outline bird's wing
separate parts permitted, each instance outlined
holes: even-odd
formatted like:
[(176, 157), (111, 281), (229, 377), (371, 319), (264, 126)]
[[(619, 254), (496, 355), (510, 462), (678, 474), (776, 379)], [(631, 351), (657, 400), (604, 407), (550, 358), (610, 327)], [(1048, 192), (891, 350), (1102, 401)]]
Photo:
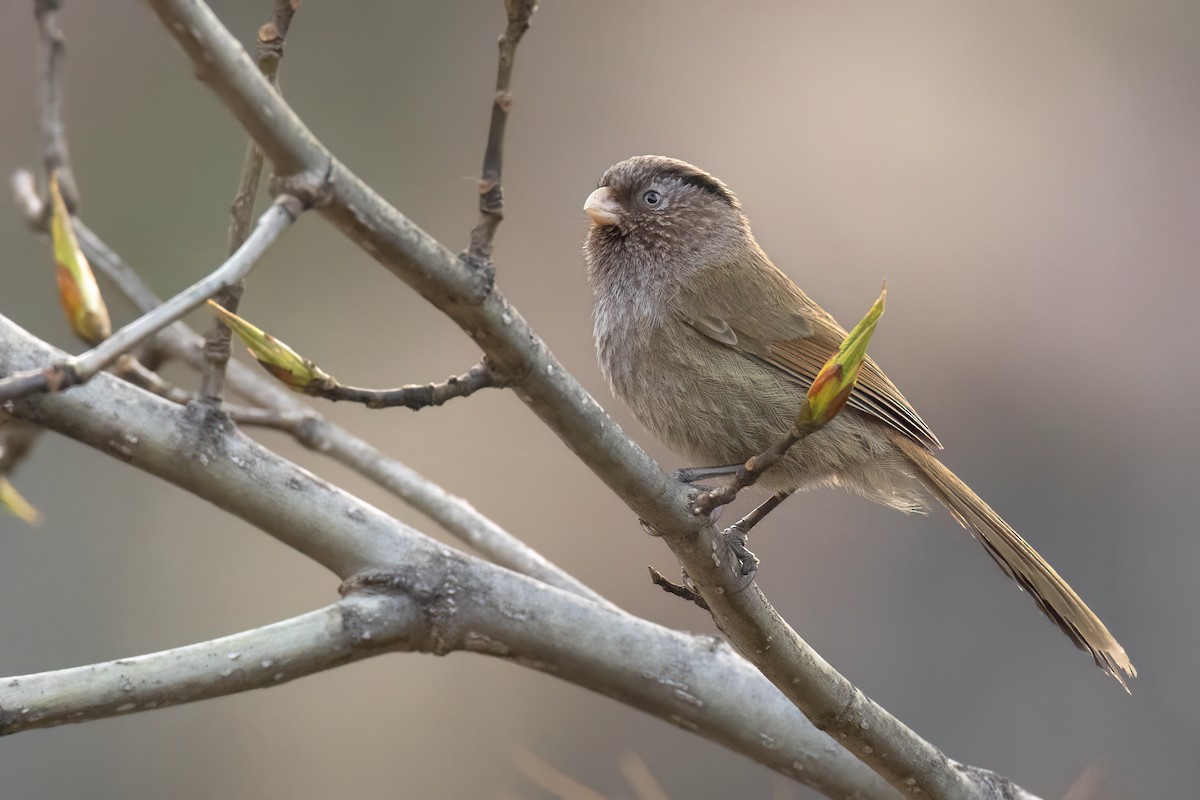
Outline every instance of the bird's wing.
[[(772, 291), (783, 294), (790, 302), (780, 303), (778, 294), (769, 302), (738, 292), (726, 292), (718, 297), (709, 291), (683, 298), (683, 317), (688, 324), (709, 339), (781, 371), (806, 391), (824, 364), (836, 351), (847, 333), (831, 316), (810, 299), (788, 278), (772, 266)], [(848, 401), (848, 405), (887, 424), (927, 449), (934, 450), (943, 448), (935, 434), (873, 360), (866, 357), (855, 388)]]

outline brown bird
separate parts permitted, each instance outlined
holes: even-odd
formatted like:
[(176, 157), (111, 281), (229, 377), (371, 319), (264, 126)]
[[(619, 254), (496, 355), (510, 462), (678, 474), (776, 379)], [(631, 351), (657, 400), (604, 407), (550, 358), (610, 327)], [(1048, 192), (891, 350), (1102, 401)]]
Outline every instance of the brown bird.
[[(588, 278), (595, 296), (594, 331), (600, 364), (613, 390), (651, 432), (693, 463), (730, 466), (684, 471), (691, 478), (727, 473), (781, 439), (790, 426), (813, 379), (847, 332), (769, 260), (757, 243), (735, 196), (724, 183), (687, 162), (659, 156), (638, 156), (609, 167), (583, 207), (592, 221), (584, 247)], [(905, 511), (919, 511), (924, 494), (932, 494), (984, 547), (1003, 571), (1032, 596), (1042, 611), (1080, 648), (1090, 653), (1099, 667), (1123, 684), (1137, 673), (1122, 647), (1080, 597), (1027, 542), (932, 453), (942, 447), (934, 433), (873, 360), (867, 358), (845, 410), (824, 427), (801, 441), (759, 481), (780, 499), (796, 489), (817, 485), (842, 486), (877, 502)]]

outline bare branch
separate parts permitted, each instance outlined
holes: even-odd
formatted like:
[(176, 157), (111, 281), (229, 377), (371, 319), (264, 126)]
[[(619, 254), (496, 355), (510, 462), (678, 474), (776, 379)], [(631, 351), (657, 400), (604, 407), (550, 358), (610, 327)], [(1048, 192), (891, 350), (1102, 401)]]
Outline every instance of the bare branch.
[[(167, 382), (155, 372), (146, 368), (142, 363), (130, 356), (121, 356), (112, 372), (130, 383), (178, 405), (187, 405), (201, 401), (197, 395)], [(308, 417), (301, 415), (291, 415), (257, 407), (246, 407), (224, 402), (221, 410), (234, 422), (241, 426), (269, 428), (296, 435)]]
[(87, 381), (94, 375), (114, 362), (117, 358), (203, 303), (219, 289), (243, 278), (255, 265), (269, 247), (294, 221), (303, 209), (295, 197), (281, 196), (261, 217), (254, 233), (238, 251), (216, 270), (162, 305), (133, 321), (87, 352), (43, 368), (10, 375), (0, 380), (0, 400), (17, 398), (31, 393), (56, 392)]
[(479, 186), (480, 196), (480, 219), (471, 232), (467, 254), (468, 261), (476, 269), (490, 271), (494, 236), (503, 218), (503, 203), (502, 172), (504, 139), (507, 121), (512, 104), (511, 82), (517, 46), (530, 25), (530, 20), (537, 7), (537, 0), (506, 0), (507, 27), (497, 43), (499, 48), (496, 88)]
[[(238, 431), (219, 411), (200, 403), (182, 408), (105, 373), (69, 392), (32, 396), (11, 403), (11, 415), (64, 433), (136, 467), (180, 485), (212, 503), (256, 525), (345, 578), (362, 570), (403, 559), (403, 543), (412, 531), (333, 486), (289, 464)], [(57, 358), (60, 352), (29, 335), (7, 319), (0, 316), (0, 369), (8, 370)], [(353, 509), (350, 531), (340, 530)], [(310, 502), (321, 508), (317, 511), (304, 508)]]
[[(240, 182), (231, 205), (228, 252), (232, 254), (240, 247), (250, 233), (250, 223), (259, 189), (264, 159), (262, 149), (251, 139), (247, 145)], [(279, 91), (278, 71), (284, 52), (284, 43), (293, 16), (299, 5), (299, 0), (275, 0), (270, 19), (259, 28), (256, 61), (262, 73), (275, 89)], [(231, 332), (219, 319), (214, 321), (205, 338), (205, 363), (200, 396), (211, 402), (220, 400), (223, 394), (226, 365), (230, 357)], [(230, 312), (236, 312), (244, 289), (244, 282), (239, 282), (218, 292), (213, 299)]]
[(443, 382), (420, 385), (409, 385), (387, 390), (375, 390), (346, 386), (335, 381), (328, 385), (315, 384), (306, 389), (307, 394), (334, 401), (346, 401), (360, 403), (371, 409), (382, 409), (402, 406), (414, 410), (441, 405), (452, 399), (469, 396), (480, 389), (503, 387), (503, 382), (492, 372), (485, 359), (462, 375), (452, 376)]
[(689, 601), (706, 611), (710, 610), (708, 604), (698, 592), (684, 585), (676, 584), (668, 579), (660, 572), (653, 567), (649, 567), (651, 582), (669, 594)]
[[(224, 662), (214, 676), (212, 664), (186, 667), (177, 661), (198, 661), (186, 648), (146, 658), (124, 690), (116, 661), (101, 684), (78, 693), (86, 668), (0, 680), (0, 716), (13, 731), (83, 719), (126, 713), (125, 703), (182, 702), (260, 686), (253, 674), (263, 658), (294, 658), (288, 675), (356, 657), (347, 644), (436, 653), (467, 651), (506, 659), (601, 693), (715, 741), (835, 796), (900, 797), (876, 776), (818, 732), (751, 665), (718, 640), (674, 631), (446, 548), (222, 425), (211, 408), (195, 405), (183, 410), (105, 374), (72, 392), (26, 398), (13, 404), (15, 415), (63, 433), (207, 499), (347, 577), (352, 599), (379, 593), (416, 608), (340, 605), (271, 627), (279, 636), (238, 635), (237, 646), (204, 644), (199, 651)], [(54, 350), (0, 316), (0, 369), (45, 361)], [(306, 645), (303, 636), (315, 632), (326, 644)], [(155, 681), (175, 680), (156, 695)], [(128, 697), (117, 704), (113, 684)], [(236, 675), (239, 660), (248, 674)], [(423, 626), (414, 633), (410, 619)]]
[[(782, 439), (761, 453), (753, 456), (740, 466), (726, 483), (699, 494), (694, 503), (693, 509), (695, 514), (708, 514), (716, 508), (733, 502), (742, 490), (755, 484), (764, 473), (781, 461), (791, 447), (818, 430), (823, 425), (809, 423), (804, 425), (801, 420), (805, 416), (802, 411)], [(759, 521), (755, 519), (751, 527)]]
[(117, 360), (111, 372), (136, 386), (180, 405), (185, 405), (197, 399), (193, 394), (164, 380), (158, 373), (148, 368), (132, 355), (122, 355)]
[(603, 605), (612, 606), (611, 602), (478, 511), (465, 499), (452, 494), (403, 464), (387, 456), (371, 445), (318, 417), (311, 417), (295, 431), (296, 438), (307, 446), (332, 458), (388, 490), (437, 523), (450, 533), (496, 564)]
[(40, 30), (39, 49), (38, 93), (44, 169), (47, 179), (57, 171), (60, 189), (68, 209), (74, 213), (79, 203), (79, 195), (71, 164), (63, 116), (62, 63), (65, 47), (64, 37), (56, 19), (60, 4), (58, 0), (34, 0), (34, 11)]
[[(416, 625), (411, 607), (379, 596), (345, 598), (337, 604), (274, 624), (222, 638), (165, 651), (103, 663), (5, 679), (0, 692), (0, 735), (172, 706), (272, 686), (378, 654)], [(364, 639), (349, 621), (370, 618), (377, 627), (386, 628), (387, 635)]]
[(246, 407), (225, 403), (222, 408), (232, 421), (241, 426), (274, 429), (293, 435), (300, 441), (299, 432), (310, 417), (302, 415), (293, 415), (276, 412), (272, 410), (252, 407)]
[[(79, 244), (94, 267), (118, 288), (143, 315), (162, 305), (162, 299), (137, 275), (136, 271), (79, 219), (73, 219), (73, 225)], [(21, 169), (13, 173), (10, 180), (14, 200), (25, 221), (33, 230), (43, 234), (49, 232), (48, 207), (37, 194), (34, 176), (29, 170)]]
[(837, 732), (839, 741), (895, 787), (909, 794), (920, 790), (936, 800), (972, 800), (985, 795), (977, 773), (967, 774), (937, 749), (861, 693), (801, 640), (755, 588), (731, 596), (721, 591), (727, 558), (713, 557), (727, 549), (707, 516), (692, 515), (685, 487), (669, 477), (608, 418), (492, 284), (490, 277), (464, 263), (376, 194), (326, 150), (254, 68), (247, 55), (206, 6), (193, 0), (148, 0), (168, 30), (185, 49), (195, 70), (260, 144), (282, 174), (326, 175), (321, 214), (458, 324), (480, 344), (496, 370), (514, 380), (517, 394), (593, 471), (665, 539), (707, 601), (719, 626), (814, 723)]
[(501, 375), (518, 379), (517, 394), (603, 480), (656, 528), (704, 529), (705, 523), (691, 516), (684, 487), (669, 477), (608, 418), (601, 408), (564, 368), (505, 298), (449, 250), (382, 199), (336, 159), (315, 138), (284, 100), (272, 91), (238, 43), (203, 4), (182, 0), (150, 0), (151, 5), (191, 58), (194, 68), (264, 149), (282, 175), (327, 174), (325, 197), (318, 212), (483, 344), (492, 365)]
[[(343, 428), (327, 421), (287, 390), (258, 371), (236, 361), (229, 364), (229, 382), (232, 390), (263, 409), (226, 408), (235, 422), (276, 428), (294, 435), (304, 446), (330, 457), (393, 493), (494, 563), (603, 604), (610, 602), (485, 516), (464, 499), (453, 494)], [(142, 313), (148, 313), (162, 302), (138, 274), (80, 220), (74, 220), (80, 243), (94, 266), (118, 288)], [(200, 370), (203, 364), (203, 340), (183, 322), (177, 322), (158, 333), (158, 340), (168, 353)], [(17, 202), (29, 224), (39, 231), (44, 228), (40, 199), (31, 188), (32, 176), (23, 170), (12, 177)]]

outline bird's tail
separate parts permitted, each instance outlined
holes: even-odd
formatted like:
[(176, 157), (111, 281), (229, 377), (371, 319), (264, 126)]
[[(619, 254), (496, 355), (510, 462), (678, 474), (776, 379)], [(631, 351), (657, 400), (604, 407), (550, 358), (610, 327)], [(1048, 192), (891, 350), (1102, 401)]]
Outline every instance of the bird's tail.
[(1136, 676), (1136, 671), (1123, 648), (1079, 596), (1037, 552), (983, 500), (934, 456), (919, 445), (903, 437), (896, 437), (895, 442), (917, 469), (919, 478), (956, 519), (980, 542), (1005, 573), (1033, 597), (1041, 610), (1081, 649), (1090, 653), (1099, 667), (1118, 681), (1129, 692), (1127, 679)]

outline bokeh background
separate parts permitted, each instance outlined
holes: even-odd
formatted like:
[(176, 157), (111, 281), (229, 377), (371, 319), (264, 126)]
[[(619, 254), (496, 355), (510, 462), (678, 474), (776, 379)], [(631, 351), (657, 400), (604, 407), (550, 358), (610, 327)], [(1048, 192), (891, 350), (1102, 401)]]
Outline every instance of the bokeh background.
[[(794, 498), (754, 535), (762, 587), (807, 640), (865, 691), (955, 758), (1001, 771), (1048, 799), (1062, 797), (1084, 776), (1075, 800), (1194, 796), (1200, 733), (1196, 494), (1200, 377), (1194, 347), (1200, 229), (1200, 5), (1191, 0), (1054, 2), (544, 2), (519, 53), (505, 173), (508, 218), (497, 237), (498, 283), (569, 368), (666, 467), (680, 466), (613, 401), (594, 363), (580, 250), (583, 200), (607, 165), (635, 153), (664, 153), (699, 163), (735, 188), (773, 260), (845, 323), (858, 318), (887, 278), (890, 308), (872, 350), (948, 446), (945, 457), (1061, 570), (1125, 644), (1141, 674), (1130, 698), (1073, 649), (944, 513), (909, 518), (829, 490)], [(6, 798), (257, 797), (546, 798), (518, 771), (512, 755), (524, 747), (609, 797), (631, 797), (617, 766), (629, 752), (641, 756), (672, 797), (815, 797), (749, 761), (635, 711), (539, 674), (476, 656), (393, 655), (255, 693), (141, 715), (19, 735), (0, 744)], [(257, 531), (172, 487), (56, 436), (46, 436), (15, 481), (48, 518), (39, 532), (0, 516), (0, 674), (12, 675), (110, 659), (214, 637), (309, 610), (334, 598), (335, 578)], [(492, 91), (501, 2), (307, 2), (294, 21), (282, 74), (285, 94), (323, 142), (401, 210), (456, 250), (467, 240)], [(68, 126), (85, 219), (163, 294), (177, 290), (219, 263), (245, 139), (141, 2), (66, 4)], [(322, 411), (459, 494), (621, 605), (669, 626), (711, 632), (705, 615), (647, 585), (645, 564), (673, 569), (670, 553), (509, 393), (491, 392), (418, 414), (337, 406)], [(243, 310), (347, 382), (381, 386), (440, 379), (475, 362), (471, 341), (316, 216), (305, 218), (253, 273)], [(0, 3), (0, 173), (37, 164), (32, 4)], [(47, 250), (11, 212), (0, 214), (0, 312), (59, 345), (76, 350), (57, 307)], [(263, 436), (286, 453), (425, 531), (439, 533), (393, 498), (281, 437)], [(222, 1), (215, 10), (247, 42), (271, 3)]]

